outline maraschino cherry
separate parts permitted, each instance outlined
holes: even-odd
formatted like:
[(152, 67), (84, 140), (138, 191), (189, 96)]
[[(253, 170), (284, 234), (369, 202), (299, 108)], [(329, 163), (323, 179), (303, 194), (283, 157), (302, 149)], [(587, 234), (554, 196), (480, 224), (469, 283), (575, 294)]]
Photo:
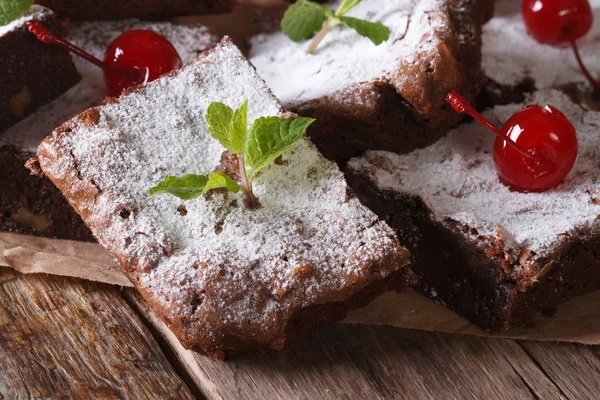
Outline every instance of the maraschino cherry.
[(578, 144), (575, 129), (566, 116), (557, 109), (549, 105), (542, 109), (539, 105), (530, 105), (513, 115), (504, 125), (502, 129), (498, 129), (471, 107), (467, 100), (454, 91), (449, 93), (446, 99), (456, 112), (468, 114), (486, 126), (498, 136), (495, 142), (493, 157), (500, 180), (513, 190), (523, 192), (543, 192), (561, 183), (572, 169), (578, 153)]
[(522, 13), (525, 25), (532, 36), (540, 42), (553, 45), (562, 44), (568, 44), (572, 47), (577, 61), (583, 73), (593, 86), (600, 92), (600, 82), (594, 79), (583, 63), (577, 46), (576, 41), (588, 33), (592, 26), (594, 17), (592, 8), (588, 0), (524, 0), (522, 7)]
[(104, 62), (56, 35), (37, 23), (28, 22), (27, 25), (30, 31), (36, 35), (38, 39), (44, 43), (60, 46), (96, 65), (103, 69), (106, 85), (111, 96), (119, 96), (124, 89), (134, 86), (150, 82), (171, 71), (181, 68), (182, 64), (181, 59), (173, 45), (164, 37), (152, 31), (146, 30), (134, 30), (126, 32), (115, 39), (108, 47), (105, 53)]

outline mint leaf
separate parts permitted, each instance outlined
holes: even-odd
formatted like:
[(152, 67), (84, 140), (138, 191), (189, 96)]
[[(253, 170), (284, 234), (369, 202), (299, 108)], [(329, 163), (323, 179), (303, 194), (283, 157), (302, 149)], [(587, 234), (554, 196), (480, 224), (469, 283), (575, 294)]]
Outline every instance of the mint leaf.
[(315, 119), (302, 117), (290, 118), (275, 117), (274, 116), (257, 118), (251, 127), (244, 157), (244, 161), (249, 179), (251, 179), (262, 169), (271, 162), (282, 154), (294, 147), (303, 136), (307, 128)]
[(287, 9), (281, 22), (282, 31), (286, 35), (293, 41), (298, 42), (309, 39), (315, 35), (322, 27), (324, 23), (329, 17), (333, 17), (333, 12), (326, 7), (314, 2), (306, 0), (299, 0)]
[(189, 174), (181, 177), (170, 176), (149, 190), (147, 194), (151, 195), (162, 194), (166, 193), (171, 194), (181, 199), (186, 200), (194, 199), (205, 193), (205, 187), (208, 181), (207, 177), (203, 175), (197, 175)]
[(243, 154), (246, 140), (247, 128), (247, 109), (248, 101), (245, 101), (235, 112), (227, 105), (217, 102), (211, 103), (208, 108), (206, 118), (208, 125), (209, 132), (211, 136), (220, 142), (222, 146), (234, 154)]
[(0, 0), (0, 26), (6, 25), (16, 19), (20, 18), (22, 14), (32, 6), (34, 2), (33, 0)]
[(345, 15), (349, 10), (353, 8), (361, 2), (363, 0), (344, 0), (336, 12), (335, 15), (339, 17)]
[(208, 177), (208, 180), (204, 188), (203, 193), (205, 193), (211, 190), (224, 188), (231, 192), (237, 193), (240, 189), (240, 185), (224, 174), (220, 172), (211, 172)]
[(248, 99), (234, 112), (231, 128), (231, 139), (233, 150), (229, 150), (235, 154), (243, 154), (245, 148), (247, 137), (247, 131), (248, 127), (247, 122), (247, 115)]
[(369, 38), (375, 45), (379, 45), (389, 39), (390, 32), (389, 28), (382, 24), (378, 22), (375, 23), (355, 18), (350, 17), (340, 16), (339, 18), (346, 26), (355, 30), (361, 36)]
[(220, 142), (222, 146), (233, 152), (231, 148), (233, 147), (231, 142), (230, 133), (234, 112), (230, 107), (222, 103), (216, 102), (212, 102), (207, 109), (206, 120), (208, 124), (208, 129), (211, 136)]

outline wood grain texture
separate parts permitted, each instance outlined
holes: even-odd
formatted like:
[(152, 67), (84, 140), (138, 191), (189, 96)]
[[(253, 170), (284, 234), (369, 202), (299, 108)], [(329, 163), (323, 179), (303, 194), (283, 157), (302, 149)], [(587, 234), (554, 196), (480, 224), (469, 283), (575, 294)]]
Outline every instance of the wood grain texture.
[[(600, 347), (563, 343), (530, 342), (434, 333), (381, 326), (338, 324), (318, 330), (297, 347), (287, 352), (243, 356), (226, 362), (214, 361), (183, 349), (175, 337), (147, 306), (139, 294), (131, 289), (119, 290), (105, 285), (64, 278), (35, 275), (21, 276), (9, 269), (0, 269), (0, 398), (142, 398), (179, 399), (191, 398), (188, 385), (197, 396), (212, 399), (370, 399), (406, 398), (411, 399), (596, 399), (600, 385)], [(166, 349), (171, 366), (151, 334), (151, 330)]]
[(118, 289), (110, 286), (70, 279), (43, 275), (21, 275), (6, 268), (0, 268), (0, 399), (27, 398), (60, 398), (177, 399), (191, 398), (188, 388), (171, 367), (157, 344), (144, 324), (123, 299)]
[(587, 346), (568, 343), (553, 343), (524, 341), (519, 343), (532, 359), (547, 376), (559, 389), (566, 398), (575, 399), (600, 399), (600, 346)]
[[(215, 362), (182, 348), (177, 340), (145, 304), (142, 299), (134, 290), (125, 290), (124, 294), (132, 306), (165, 337), (165, 342), (204, 396), (211, 399), (354, 399), (359, 398), (378, 399), (399, 398), (422, 399), (442, 398), (447, 399), (479, 398), (492, 399), (563, 399), (567, 397), (557, 383), (518, 342), (511, 340), (432, 333), (381, 326), (336, 324), (319, 330), (309, 337), (299, 346), (287, 352), (245, 356), (225, 362)], [(572, 345), (600, 363), (600, 355), (586, 352), (591, 348), (581, 345)], [(596, 375), (586, 390), (594, 391), (594, 379), (600, 379), (600, 372), (590, 372)]]

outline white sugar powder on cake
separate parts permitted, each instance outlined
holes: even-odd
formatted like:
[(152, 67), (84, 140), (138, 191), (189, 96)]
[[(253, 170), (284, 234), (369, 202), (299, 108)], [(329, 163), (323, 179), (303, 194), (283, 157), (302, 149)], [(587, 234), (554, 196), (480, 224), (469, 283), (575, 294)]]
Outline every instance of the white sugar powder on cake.
[[(304, 102), (333, 94), (355, 84), (385, 78), (388, 73), (394, 73), (401, 62), (410, 62), (416, 55), (434, 48), (437, 42), (436, 31), (443, 29), (444, 18), (436, 18), (436, 14), (446, 7), (445, 2), (440, 0), (364, 0), (349, 12), (348, 16), (382, 23), (391, 29), (390, 39), (377, 47), (367, 38), (359, 36), (354, 30), (341, 26), (333, 28), (321, 43), (315, 54), (308, 54), (306, 50), (310, 41), (295, 43), (281, 32), (256, 35), (251, 41), (250, 61), (256, 66), (258, 72), (275, 94), (286, 107), (298, 106)], [(340, 0), (328, 5), (331, 9), (337, 9), (341, 2)]]
[[(82, 77), (81, 81), (59, 98), (44, 106), (24, 120), (10, 128), (0, 135), (0, 145), (12, 145), (23, 151), (33, 153), (41, 141), (53, 130), (64, 122), (90, 107), (100, 105), (108, 94), (101, 69), (78, 57), (73, 56), (74, 63)], [(136, 29), (146, 29), (154, 31), (166, 37), (174, 45), (185, 65), (197, 57), (199, 53), (215, 45), (218, 39), (204, 26), (191, 27), (164, 22), (145, 22), (134, 20), (123, 20), (121, 21), (93, 22), (84, 22), (76, 24), (69, 32), (66, 39), (97, 57), (103, 60), (105, 50), (112, 41), (125, 31)]]
[[(393, 231), (349, 194), (344, 177), (335, 164), (324, 159), (308, 141), (303, 140), (278, 163), (269, 165), (255, 180), (254, 187), (262, 207), (252, 210), (245, 207), (242, 193), (224, 195), (219, 193), (185, 202), (170, 195), (148, 196), (147, 190), (170, 175), (208, 174), (218, 165), (224, 148), (208, 134), (205, 113), (211, 102), (218, 101), (235, 108), (248, 99), (248, 118), (250, 122), (261, 116), (282, 114), (282, 108), (234, 45), (225, 43), (168, 79), (161, 79), (100, 109), (97, 124), (72, 124), (72, 133), (59, 134), (43, 143), (38, 152), (45, 172), (51, 179), (80, 176), (62, 192), (87, 215), (86, 221), (100, 242), (116, 257), (135, 268), (141, 287), (150, 291), (168, 308), (169, 318), (193, 317), (194, 310), (188, 294), (209, 288), (212, 294), (202, 305), (213, 318), (241, 327), (251, 320), (263, 324), (286, 307), (275, 302), (293, 290), (294, 295), (281, 302), (293, 308), (318, 303), (335, 292), (337, 301), (345, 300), (343, 293), (360, 289), (360, 284), (384, 277), (398, 269), (400, 265), (379, 265), (377, 271), (369, 271), (367, 266), (398, 250)], [(315, 267), (313, 274), (301, 282), (294, 278), (294, 270), (304, 265)], [(44, 163), (42, 155), (63, 151), (65, 156), (49, 164)], [(88, 199), (75, 195), (83, 188), (98, 193)], [(264, 297), (266, 292), (270, 301), (253, 305), (252, 296)], [(182, 203), (187, 209), (183, 216), (179, 211)], [(349, 277), (359, 284), (350, 288)]]
[[(498, 83), (509, 85), (515, 85), (519, 83), (526, 77), (534, 78), (537, 89), (549, 88), (568, 83), (579, 82), (587, 82), (578, 65), (572, 50), (568, 45), (558, 46), (552, 46), (540, 43), (528, 34), (521, 15), (521, 2), (512, 0), (502, 0), (496, 2), (496, 16), (483, 27), (483, 62), (482, 67), (486, 75)], [(600, 75), (600, 53), (598, 46), (600, 39), (600, 0), (591, 0), (590, 2), (595, 12), (595, 22), (590, 32), (577, 42), (584, 62), (593, 75)]]
[[(476, 228), (480, 235), (494, 236), (508, 232), (521, 246), (534, 251), (539, 258), (545, 256), (563, 241), (563, 235), (568, 235), (581, 229), (598, 232), (600, 209), (600, 169), (599, 160), (600, 138), (600, 113), (585, 111), (573, 103), (563, 93), (553, 90), (545, 90), (536, 93), (527, 103), (550, 104), (564, 112), (576, 128), (579, 142), (579, 152), (576, 164), (564, 182), (547, 192), (526, 194), (511, 191), (499, 181), (492, 158), (492, 145), (496, 136), (478, 123), (465, 124), (450, 132), (448, 136), (429, 147), (406, 155), (398, 155), (386, 152), (369, 152), (365, 157), (352, 160), (348, 168), (367, 172), (377, 156), (375, 179), (380, 189), (420, 196), (431, 209), (436, 218), (440, 220), (448, 217)], [(523, 105), (497, 106), (485, 115), (499, 126)]]

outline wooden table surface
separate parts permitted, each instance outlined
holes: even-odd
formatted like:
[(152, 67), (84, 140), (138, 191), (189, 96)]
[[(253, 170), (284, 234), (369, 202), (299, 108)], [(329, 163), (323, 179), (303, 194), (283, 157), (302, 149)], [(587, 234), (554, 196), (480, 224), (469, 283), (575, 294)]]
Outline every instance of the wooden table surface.
[(289, 351), (242, 357), (226, 362), (213, 361), (181, 348), (173, 336), (146, 306), (135, 291), (69, 278), (38, 275), (21, 275), (7, 268), (0, 268), (0, 399), (30, 398), (183, 399), (191, 398), (228, 399), (375, 399), (405, 398), (410, 399), (452, 398), (503, 399), (540, 398), (598, 399), (600, 395), (600, 347), (563, 343), (530, 342), (433, 333), (377, 326), (336, 324), (316, 331), (299, 346)]

